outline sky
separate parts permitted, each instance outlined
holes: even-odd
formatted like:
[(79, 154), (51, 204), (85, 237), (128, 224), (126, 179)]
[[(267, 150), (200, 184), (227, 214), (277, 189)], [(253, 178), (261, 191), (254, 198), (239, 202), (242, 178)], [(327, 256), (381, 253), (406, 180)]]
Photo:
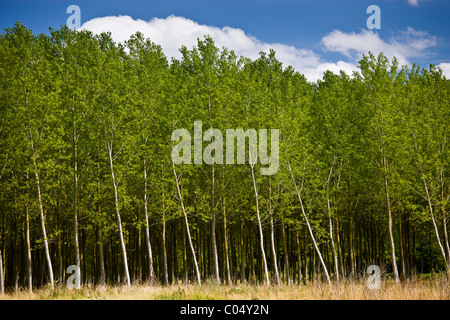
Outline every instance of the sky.
[[(275, 50), (277, 57), (285, 66), (291, 65), (311, 82), (321, 78), (325, 70), (350, 72), (357, 70), (358, 61), (364, 53), (371, 51), (376, 54), (382, 52), (391, 59), (395, 56), (401, 64), (410, 66), (414, 63), (426, 68), (432, 63), (440, 67), (450, 80), (450, 0), (286, 0), (230, 0), (226, 1), (206, 0), (146, 0), (119, 1), (115, 0), (70, 0), (20, 1), (0, 0), (0, 31), (13, 26), (17, 20), (36, 33), (49, 33), (49, 27), (57, 29), (66, 24), (73, 12), (67, 13), (69, 5), (77, 5), (80, 9), (80, 28), (90, 30), (95, 33), (110, 31), (115, 41), (122, 42), (138, 30), (162, 47), (166, 56), (180, 58), (179, 48), (184, 45), (191, 49), (205, 34), (212, 36), (217, 46), (234, 50), (238, 55), (256, 59), (260, 51)], [(371, 4), (379, 7), (379, 29), (369, 29), (367, 23), (374, 13), (366, 11)]]

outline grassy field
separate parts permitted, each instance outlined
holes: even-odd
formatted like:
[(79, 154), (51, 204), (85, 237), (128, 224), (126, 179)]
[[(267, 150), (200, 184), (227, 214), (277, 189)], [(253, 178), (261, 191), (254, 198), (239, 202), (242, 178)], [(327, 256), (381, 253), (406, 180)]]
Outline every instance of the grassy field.
[(368, 289), (365, 281), (345, 281), (338, 284), (334, 282), (331, 287), (325, 283), (312, 283), (300, 286), (296, 285), (275, 287), (257, 286), (246, 284), (231, 286), (208, 284), (202, 286), (194, 285), (151, 286), (141, 285), (134, 285), (130, 288), (123, 286), (111, 286), (97, 287), (85, 286), (78, 290), (70, 290), (63, 286), (57, 286), (53, 292), (47, 288), (35, 290), (31, 295), (27, 290), (21, 290), (0, 295), (0, 299), (43, 300), (59, 299), (68, 300), (76, 299), (103, 300), (117, 299), (130, 300), (214, 300), (218, 299), (235, 300), (361, 300), (450, 300), (450, 282), (444, 278), (431, 278), (429, 279), (418, 279), (397, 284), (390, 280), (383, 282), (380, 290)]

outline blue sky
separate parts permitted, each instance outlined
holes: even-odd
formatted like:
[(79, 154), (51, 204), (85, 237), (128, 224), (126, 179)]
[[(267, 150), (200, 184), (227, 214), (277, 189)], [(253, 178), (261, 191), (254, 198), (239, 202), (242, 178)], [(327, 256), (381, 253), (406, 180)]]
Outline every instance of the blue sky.
[[(430, 63), (439, 65), (450, 79), (450, 1), (446, 0), (321, 0), (288, 1), (249, 0), (213, 1), (199, 0), (189, 1), (183, 0), (149, 1), (135, 0), (125, 1), (107, 0), (76, 1), (72, 0), (20, 1), (0, 1), (0, 30), (10, 27), (18, 20), (37, 33), (48, 33), (48, 27), (58, 28), (65, 23), (70, 14), (66, 14), (66, 8), (72, 4), (80, 6), (82, 27), (94, 32), (111, 31), (116, 41), (123, 41), (131, 31), (142, 30), (144, 34), (162, 46), (168, 56), (175, 56), (179, 44), (194, 45), (196, 37), (205, 31), (222, 40), (215, 43), (235, 49), (237, 53), (253, 57), (260, 50), (275, 47), (281, 61), (294, 67), (312, 79), (318, 78), (325, 67), (337, 72), (339, 68), (349, 72), (356, 68), (357, 61), (364, 51), (385, 52), (389, 57), (398, 56), (402, 63), (409, 64), (415, 62), (425, 67)], [(381, 10), (381, 30), (368, 30), (365, 23), (370, 14), (366, 13), (367, 6), (377, 4)]]

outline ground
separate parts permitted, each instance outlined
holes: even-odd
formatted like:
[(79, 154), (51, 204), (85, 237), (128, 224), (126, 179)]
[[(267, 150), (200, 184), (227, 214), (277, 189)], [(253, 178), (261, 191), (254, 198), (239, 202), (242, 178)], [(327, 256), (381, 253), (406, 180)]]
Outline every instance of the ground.
[(450, 281), (443, 277), (433, 277), (426, 279), (419, 279), (404, 281), (398, 284), (391, 280), (383, 281), (380, 289), (368, 289), (366, 280), (333, 282), (331, 286), (326, 283), (317, 282), (299, 286), (297, 284), (289, 286), (285, 285), (268, 287), (264, 285), (254, 285), (244, 284), (231, 286), (208, 283), (201, 286), (195, 285), (172, 285), (168, 286), (154, 285), (133, 285), (129, 288), (125, 286), (106, 286), (100, 287), (84, 286), (79, 290), (74, 289), (70, 290), (61, 285), (55, 287), (53, 292), (48, 288), (35, 289), (31, 295), (25, 288), (14, 292), (6, 292), (4, 296), (0, 295), (0, 299), (39, 300), (61, 299), (66, 300), (82, 300), (86, 299), (95, 300), (111, 300), (115, 299), (132, 300), (264, 300), (394, 300), (450, 300)]

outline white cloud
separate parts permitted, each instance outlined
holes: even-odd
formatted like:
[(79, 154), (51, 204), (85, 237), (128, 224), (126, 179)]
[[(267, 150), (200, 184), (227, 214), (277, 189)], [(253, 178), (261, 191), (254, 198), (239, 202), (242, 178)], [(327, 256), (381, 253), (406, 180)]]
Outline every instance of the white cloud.
[(161, 46), (168, 57), (182, 58), (179, 49), (183, 44), (189, 48), (191, 48), (197, 44), (197, 38), (203, 38), (204, 35), (209, 35), (214, 39), (216, 46), (220, 47), (224, 46), (235, 51), (238, 55), (242, 55), (254, 59), (259, 56), (259, 51), (267, 51), (271, 48), (275, 49), (279, 58), (286, 64), (291, 64), (295, 67), (306, 65), (310, 66), (318, 63), (319, 58), (313, 51), (300, 49), (282, 44), (278, 43), (264, 43), (252, 36), (248, 35), (241, 29), (228, 27), (219, 28), (213, 26), (201, 25), (189, 19), (182, 17), (170, 16), (165, 19), (154, 18), (148, 22), (141, 20), (136, 20), (128, 16), (95, 18), (83, 24), (80, 29), (88, 29), (95, 33), (100, 33), (106, 31), (111, 31), (112, 37), (116, 42), (123, 42), (128, 39), (131, 35), (139, 31)]
[(441, 64), (437, 65), (437, 67), (441, 68), (445, 77), (448, 79), (450, 79), (450, 63), (440, 63)]
[(234, 50), (238, 56), (243, 56), (253, 59), (258, 58), (260, 51), (268, 52), (271, 48), (275, 50), (278, 58), (285, 66), (290, 65), (306, 76), (309, 81), (315, 81), (323, 76), (323, 71), (328, 69), (339, 72), (340, 68), (350, 73), (357, 67), (341, 61), (337, 63), (329, 63), (321, 60), (318, 54), (311, 50), (302, 49), (279, 43), (267, 43), (247, 34), (241, 29), (229, 27), (218, 28), (213, 26), (201, 25), (194, 21), (183, 17), (171, 16), (164, 19), (154, 18), (148, 22), (140, 19), (134, 19), (128, 16), (110, 16), (90, 20), (82, 25), (80, 29), (86, 29), (98, 34), (98, 33), (110, 31), (114, 41), (122, 43), (135, 33), (139, 31), (163, 48), (164, 53), (169, 57), (182, 58), (179, 49), (183, 44), (190, 49), (197, 44), (197, 38), (201, 38), (205, 35), (209, 35), (214, 39), (216, 46)]
[(341, 53), (347, 57), (355, 59), (361, 57), (362, 53), (366, 53), (370, 51), (375, 54), (384, 53), (390, 60), (395, 56), (401, 65), (409, 64), (409, 59), (422, 56), (426, 53), (427, 49), (436, 45), (437, 41), (436, 37), (432, 36), (425, 32), (421, 31), (417, 31), (408, 27), (406, 31), (402, 31), (395, 37), (393, 37), (387, 42), (380, 38), (379, 34), (371, 30), (362, 29), (360, 33), (350, 32), (352, 33), (345, 33), (339, 30), (335, 30), (323, 37), (321, 41), (326, 50)]
[(414, 6), (418, 6), (419, 2), (419, 0), (407, 0), (410, 5)]
[(309, 68), (304, 68), (303, 73), (308, 80), (316, 81), (318, 79), (322, 79), (324, 72), (328, 70), (338, 75), (342, 69), (347, 75), (352, 75), (353, 71), (359, 71), (355, 64), (342, 61), (338, 61), (337, 63), (333, 63), (325, 62), (321, 63), (315, 67)]
[(335, 62), (325, 61), (317, 52), (279, 43), (270, 43), (264, 42), (238, 28), (227, 27), (219, 28), (214, 26), (202, 25), (189, 19), (172, 15), (164, 19), (154, 18), (149, 21), (134, 19), (129, 16), (111, 16), (92, 19), (84, 23), (81, 28), (97, 33), (110, 31), (114, 41), (122, 43), (135, 33), (139, 31), (156, 43), (160, 45), (167, 57), (181, 59), (180, 47), (184, 45), (190, 48), (197, 45), (197, 38), (201, 38), (205, 35), (209, 35), (214, 39), (216, 46), (234, 50), (238, 56), (243, 56), (253, 59), (258, 58), (260, 50), (267, 52), (272, 48), (276, 51), (277, 57), (285, 66), (290, 65), (305, 76), (309, 81), (315, 81), (322, 78), (324, 71), (329, 70), (338, 73), (342, 70), (349, 74), (357, 70), (357, 61), (362, 57), (362, 53), (372, 52), (376, 54), (382, 52), (390, 59), (396, 56), (401, 65), (409, 64), (409, 59), (425, 55), (428, 49), (436, 45), (437, 39), (425, 32), (408, 28), (386, 41), (381, 38), (377, 32), (362, 29), (359, 33), (352, 32), (347, 34), (337, 29), (321, 38), (321, 43), (326, 51), (338, 52), (344, 55), (345, 59)]

